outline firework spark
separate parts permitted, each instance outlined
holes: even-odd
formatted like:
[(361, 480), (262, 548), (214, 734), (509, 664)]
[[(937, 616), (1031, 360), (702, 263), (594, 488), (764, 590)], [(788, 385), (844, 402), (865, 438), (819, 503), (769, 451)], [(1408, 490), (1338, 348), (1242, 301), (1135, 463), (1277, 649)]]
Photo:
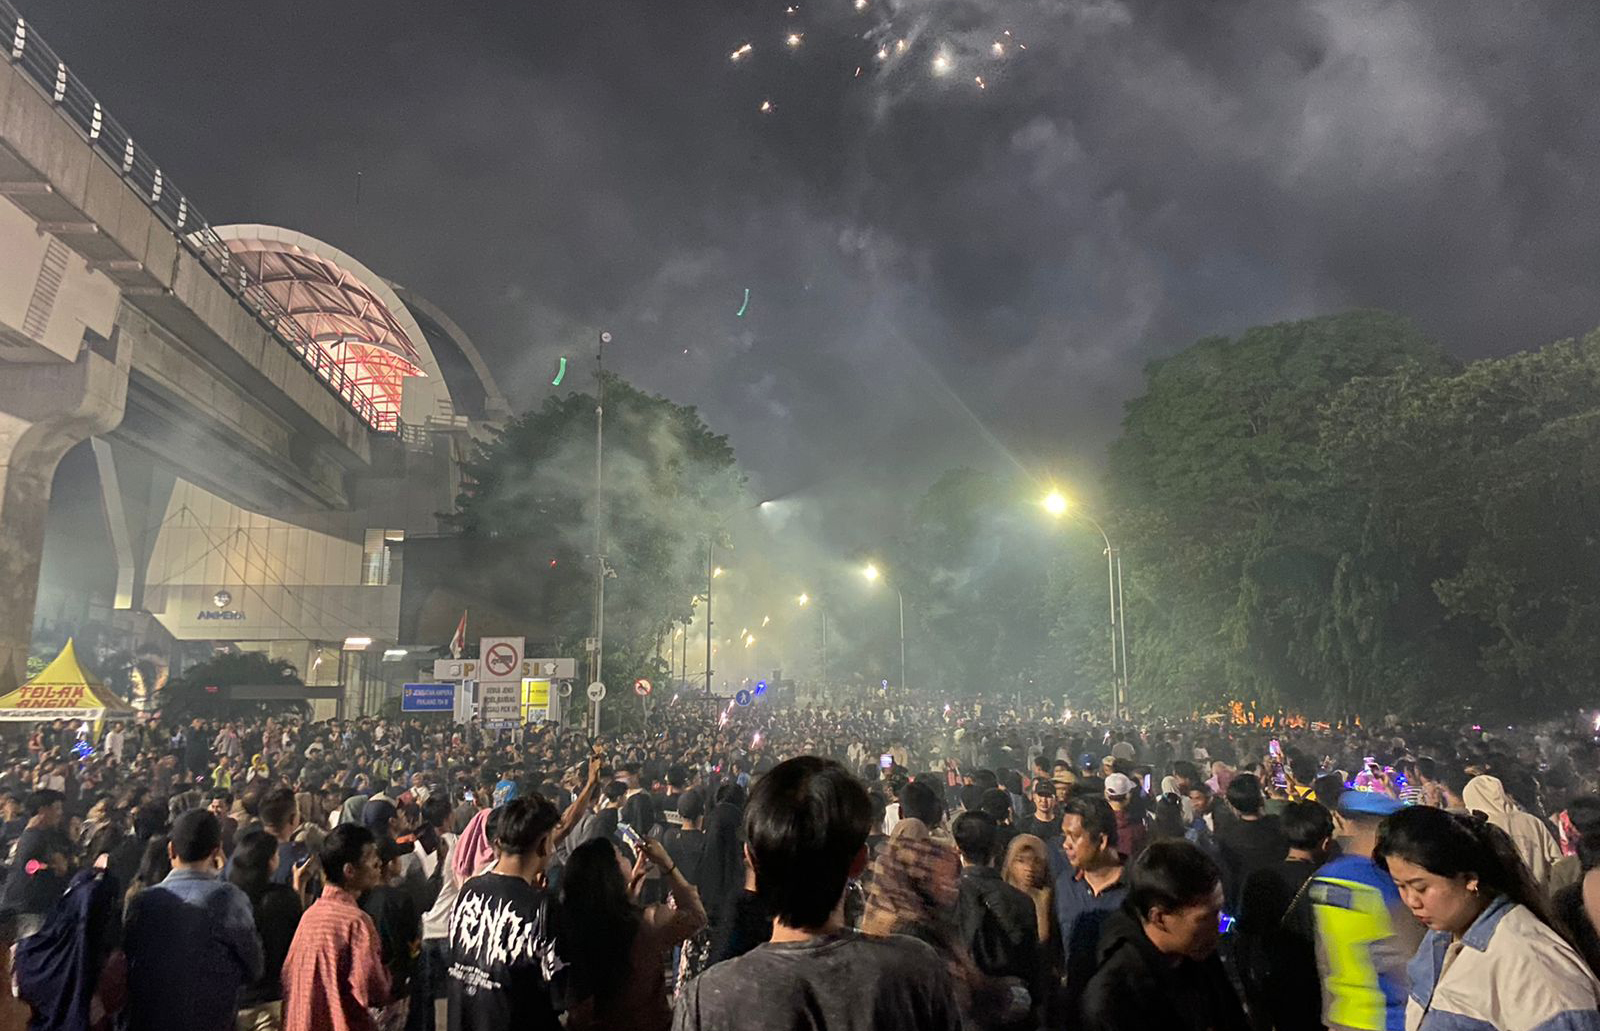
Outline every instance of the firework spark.
[(749, 56), (753, 51), (753, 44), (746, 42), (731, 52), (730, 56), (730, 60), (734, 62), (738, 62)]

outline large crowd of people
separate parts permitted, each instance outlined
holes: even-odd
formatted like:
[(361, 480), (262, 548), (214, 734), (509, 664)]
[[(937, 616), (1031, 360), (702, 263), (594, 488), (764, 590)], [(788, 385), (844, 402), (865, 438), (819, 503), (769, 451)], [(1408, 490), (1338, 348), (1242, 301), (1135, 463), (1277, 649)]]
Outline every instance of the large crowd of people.
[(0, 1029), (168, 1031), (514, 1031), (548, 1028), (642, 1031), (953, 1029), (980, 1031), (1309, 1031), (1600, 1030), (1600, 737), (1584, 722), (1496, 728), (1216, 720), (1117, 721), (998, 700), (742, 708), (685, 695), (603, 740), (551, 724), (497, 732), (436, 718), (311, 721), (299, 715), (78, 726), (57, 721), (0, 742), (1, 960)]

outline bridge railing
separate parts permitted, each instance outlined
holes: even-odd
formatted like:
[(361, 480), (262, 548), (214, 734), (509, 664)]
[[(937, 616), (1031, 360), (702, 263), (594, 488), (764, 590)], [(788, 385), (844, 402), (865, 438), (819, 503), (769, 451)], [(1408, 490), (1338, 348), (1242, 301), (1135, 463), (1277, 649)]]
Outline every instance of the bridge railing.
[(89, 147), (125, 181), (179, 241), (260, 323), (314, 373), (367, 425), (378, 432), (395, 432), (398, 420), (394, 412), (380, 411), (372, 399), (246, 268), (148, 153), (105, 110), (103, 106), (7, 0), (0, 0), (0, 45), (9, 63), (18, 68), (80, 133)]

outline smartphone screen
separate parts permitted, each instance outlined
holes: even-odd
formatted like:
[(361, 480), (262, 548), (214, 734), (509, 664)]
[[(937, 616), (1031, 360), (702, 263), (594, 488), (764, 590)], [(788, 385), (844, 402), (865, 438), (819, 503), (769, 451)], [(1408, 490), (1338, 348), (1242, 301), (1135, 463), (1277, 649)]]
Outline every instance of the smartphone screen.
[(619, 823), (617, 828), (619, 834), (628, 845), (636, 851), (642, 846), (642, 840), (639, 834), (627, 823)]
[(881, 770), (888, 770), (893, 766), (894, 762), (892, 754), (884, 753), (880, 755), (879, 765)]

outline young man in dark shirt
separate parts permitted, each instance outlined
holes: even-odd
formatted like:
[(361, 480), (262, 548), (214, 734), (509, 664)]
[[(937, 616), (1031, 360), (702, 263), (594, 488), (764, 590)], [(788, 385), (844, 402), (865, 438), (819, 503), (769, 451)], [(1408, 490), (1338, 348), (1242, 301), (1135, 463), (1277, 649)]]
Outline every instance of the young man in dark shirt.
[(1061, 838), (1060, 816), (1058, 811), (1056, 787), (1053, 781), (1045, 778), (1038, 778), (1033, 785), (1034, 812), (1021, 823), (1020, 832), (1033, 835), (1047, 842)]
[(1082, 1019), (1076, 1026), (1086, 1031), (1146, 1031), (1157, 1028), (1204, 1028), (1213, 1031), (1247, 1031), (1249, 1025), (1216, 951), (1223, 895), (1219, 868), (1196, 846), (1180, 839), (1154, 842), (1129, 864), (1127, 905), (1106, 924), (1100, 948), (1099, 967), (1087, 987), (1082, 1004)]
[(1037, 1027), (1043, 999), (1042, 964), (1034, 904), (1027, 895), (1004, 881), (997, 866), (997, 824), (989, 814), (972, 810), (957, 817), (951, 829), (962, 859), (957, 910), (960, 941), (980, 972), (1003, 983), (1014, 978), (1009, 1011), (992, 1014), (994, 1027), (1024, 1029)]
[(1237, 818), (1229, 821), (1217, 820), (1214, 838), (1221, 858), (1227, 906), (1230, 912), (1236, 912), (1243, 884), (1254, 871), (1281, 863), (1287, 854), (1288, 844), (1279, 826), (1278, 817), (1265, 813), (1265, 799), (1259, 779), (1254, 774), (1240, 774), (1232, 779), (1225, 792), (1230, 807)]
[(675, 1016), (674, 1031), (780, 1031), (801, 1026), (820, 1031), (887, 1031), (913, 1027), (923, 1031), (955, 1031), (962, 1025), (948, 976), (937, 953), (925, 943), (900, 936), (873, 938), (848, 930), (843, 917), (845, 884), (867, 864), (865, 845), (872, 808), (864, 786), (837, 763), (810, 755), (782, 762), (755, 785), (745, 817), (746, 851), (755, 872), (757, 894), (774, 915), (772, 940), (739, 957), (714, 966), (684, 988)]
[(25, 809), (27, 821), (19, 837), (0, 901), (0, 911), (18, 915), (19, 936), (33, 934), (42, 925), (44, 917), (66, 890), (69, 857), (73, 851), (62, 827), (66, 800), (61, 792), (43, 788), (29, 795)]
[(1332, 813), (1318, 801), (1289, 802), (1279, 820), (1289, 846), (1286, 860), (1254, 871), (1243, 885), (1236, 925), (1238, 965), (1252, 1011), (1269, 1018), (1276, 1031), (1318, 1031), (1321, 1027), (1321, 994), (1311, 902), (1304, 888), (1331, 851), (1334, 828)]
[(552, 980), (564, 965), (556, 954), (552, 901), (543, 888), (535, 887), (552, 851), (551, 837), (560, 818), (553, 805), (541, 796), (529, 793), (504, 805), (494, 823), (493, 843), (498, 860), (489, 871), (464, 883), (451, 918), (448, 1002), (448, 1031), (556, 1031), (559, 1027)]

